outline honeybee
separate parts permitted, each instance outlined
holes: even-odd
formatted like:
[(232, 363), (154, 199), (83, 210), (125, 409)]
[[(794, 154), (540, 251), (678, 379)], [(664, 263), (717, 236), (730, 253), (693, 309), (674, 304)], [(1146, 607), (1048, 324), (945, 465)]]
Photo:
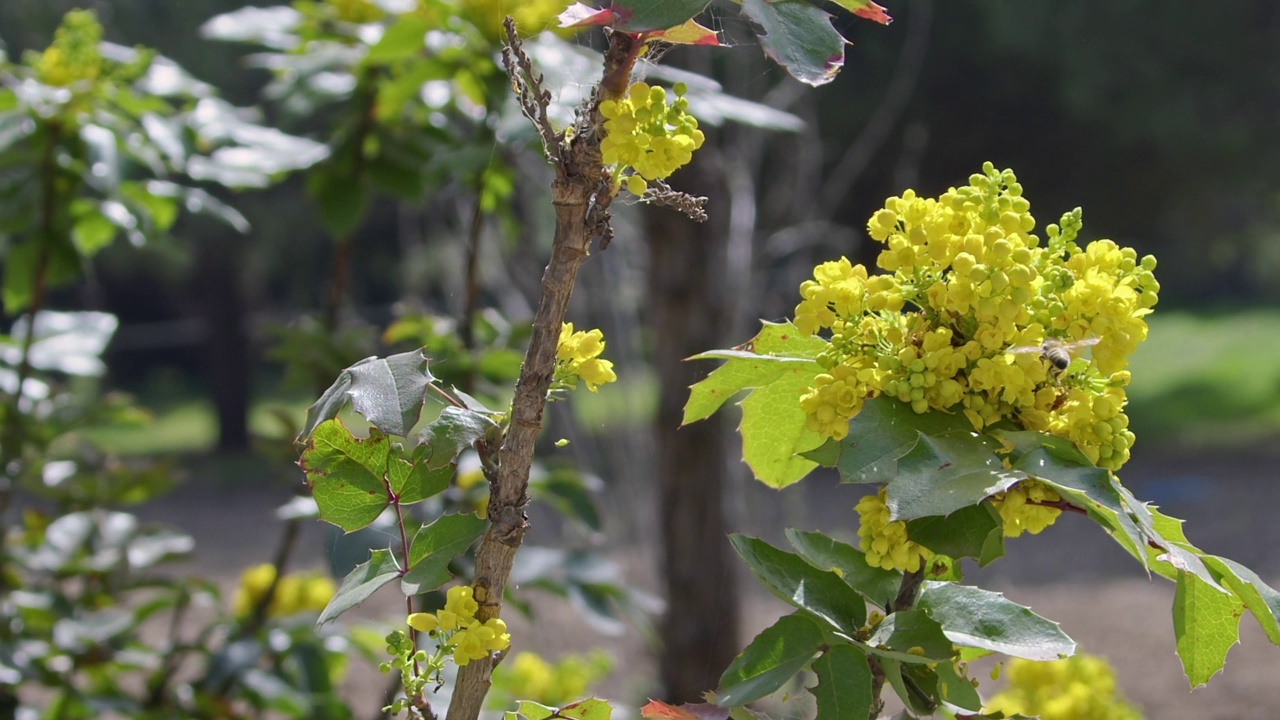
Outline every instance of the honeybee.
[(1095, 336), (1069, 343), (1053, 338), (1047, 338), (1041, 345), (1033, 346), (1012, 347), (1004, 352), (1012, 354), (1040, 353), (1043, 358), (1053, 365), (1057, 373), (1065, 371), (1072, 361), (1072, 354), (1082, 348), (1097, 344), (1101, 340)]

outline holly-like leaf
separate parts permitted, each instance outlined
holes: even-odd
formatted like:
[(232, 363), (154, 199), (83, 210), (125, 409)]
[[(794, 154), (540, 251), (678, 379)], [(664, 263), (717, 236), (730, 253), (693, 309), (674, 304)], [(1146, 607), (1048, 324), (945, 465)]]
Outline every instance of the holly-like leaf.
[(980, 648), (1016, 657), (1040, 661), (1060, 659), (1074, 654), (1075, 644), (1060, 628), (1058, 624), (1037, 615), (1028, 608), (1012, 602), (999, 593), (954, 583), (925, 581), (916, 605), (940, 624), (946, 637), (957, 645)]
[(610, 6), (617, 19), (613, 29), (628, 33), (637, 33), (666, 30), (682, 25), (700, 13), (710, 4), (710, 0), (666, 0), (654, 3), (650, 0), (612, 0)]
[(759, 38), (765, 53), (798, 80), (814, 87), (832, 81), (844, 62), (844, 38), (835, 30), (827, 13), (803, 0), (742, 0), (742, 13), (764, 32)]
[(824, 635), (820, 627), (811, 619), (800, 614), (785, 616), (755, 637), (743, 652), (739, 654), (721, 676), (715, 703), (722, 707), (737, 707), (765, 697), (780, 688), (809, 663), (824, 642)]
[(455, 466), (450, 464), (437, 468), (430, 467), (427, 463), (416, 460), (411, 464), (402, 460), (402, 452), (398, 445), (393, 445), (393, 456), (389, 463), (387, 475), (387, 480), (401, 505), (408, 505), (420, 502), (447, 489), (454, 473)]
[(696, 45), (717, 47), (721, 45), (718, 35), (715, 31), (705, 27), (691, 19), (680, 25), (666, 30), (650, 33), (649, 38), (676, 44)]
[(798, 556), (776, 548), (761, 540), (736, 533), (729, 538), (735, 549), (760, 581), (776, 596), (795, 607), (806, 610), (828, 622), (835, 628), (851, 636), (866, 622), (866, 602), (833, 572), (819, 570)]
[(851, 12), (859, 17), (886, 25), (891, 23), (892, 19), (887, 13), (885, 8), (869, 0), (831, 0), (837, 5)]
[(692, 387), (682, 424), (688, 424), (708, 417), (739, 392), (769, 385), (786, 369), (788, 363), (802, 363), (816, 359), (821, 352), (829, 346), (827, 342), (817, 337), (804, 335), (790, 323), (763, 323), (762, 330), (752, 339), (735, 349), (710, 351), (693, 356), (689, 360), (722, 359), (729, 361)]
[(830, 441), (805, 456), (825, 466), (838, 468), (843, 482), (860, 484), (887, 482), (898, 475), (900, 459), (909, 453), (917, 444), (921, 435), (966, 437), (971, 435), (971, 427), (966, 419), (962, 416), (933, 411), (922, 414), (915, 413), (908, 404), (893, 399), (881, 397), (867, 401), (860, 413), (851, 420), (848, 434), (843, 441)]
[(443, 409), (436, 419), (424, 427), (418, 438), (418, 448), (416, 455), (431, 468), (445, 467), (452, 463), (461, 452), (497, 428), (497, 424), (485, 414), (474, 410), (450, 406)]
[(355, 438), (336, 417), (319, 425), (312, 434), (310, 443), (303, 452), (300, 464), (312, 489), (322, 519), (350, 532), (368, 526), (391, 502), (386, 479), (389, 462), (404, 462), (393, 457), (389, 437), (375, 431), (366, 439)]
[(379, 589), (395, 580), (401, 573), (391, 552), (385, 549), (373, 550), (369, 560), (359, 565), (346, 576), (332, 599), (322, 612), (317, 621), (317, 627), (336, 618), (348, 610), (361, 603)]
[(891, 720), (913, 720), (918, 716), (931, 716), (937, 708), (937, 674), (924, 665), (907, 663), (881, 656), (879, 662), (892, 688), (909, 710), (904, 710)]
[(653, 720), (728, 720), (730, 716), (730, 710), (711, 703), (685, 703), (678, 706), (652, 699), (640, 709), (641, 716)]
[(450, 561), (467, 550), (486, 530), (488, 521), (473, 514), (451, 514), (442, 516), (419, 530), (411, 542), (409, 561), (401, 585), (402, 590), (406, 596), (417, 595), (440, 587), (454, 576), (446, 569)]
[(916, 446), (898, 461), (898, 475), (887, 484), (886, 503), (893, 519), (909, 520), (929, 516), (944, 516), (973, 505), (994, 494), (1005, 490), (1026, 477), (1023, 473), (1005, 469), (1000, 460), (982, 440), (968, 432), (961, 434), (935, 435), (921, 434)]
[(370, 357), (360, 361), (342, 371), (336, 380), (308, 410), (306, 422), (298, 438), (298, 442), (304, 442), (320, 423), (335, 417), (348, 401), (352, 402), (354, 409), (382, 432), (390, 435), (405, 436), (417, 421), (429, 386), (435, 379), (428, 370), (429, 360), (420, 349), (383, 358)]
[(963, 508), (946, 516), (933, 516), (914, 519), (907, 523), (908, 538), (935, 552), (957, 558), (969, 557), (977, 559), (983, 567), (1003, 555), (1003, 527), (998, 513), (989, 503), (981, 503)]
[(806, 414), (799, 404), (799, 398), (811, 384), (820, 367), (814, 362), (797, 367), (786, 367), (771, 384), (765, 387), (757, 388), (741, 404), (743, 414), (739, 429), (743, 444), (743, 458), (758, 480), (771, 487), (780, 489), (799, 481), (816, 467), (816, 463), (803, 457), (802, 453), (815, 449), (824, 442), (824, 437), (806, 427)]
[(1173, 608), (1173, 618), (1177, 652), (1182, 662), (1185, 673), (1193, 690), (1207, 683), (1211, 677), (1222, 669), (1229, 649), (1238, 642), (1239, 625), (1244, 606), (1238, 598), (1217, 588), (1191, 572), (1179, 572)]
[(878, 625), (864, 647), (873, 654), (907, 663), (924, 663), (948, 661), (955, 655), (952, 645), (940, 624), (922, 609), (912, 608), (891, 613)]
[(835, 571), (846, 583), (870, 602), (885, 609), (896, 596), (902, 579), (902, 573), (869, 565), (862, 551), (850, 545), (836, 540), (820, 532), (804, 532), (788, 528), (785, 536), (801, 556), (819, 569)]
[(606, 701), (594, 698), (590, 698), (568, 704), (560, 708), (556, 713), (559, 718), (569, 718), (573, 720), (609, 720), (612, 712), (612, 706)]
[(1253, 614), (1268, 637), (1275, 644), (1280, 645), (1280, 593), (1265, 583), (1250, 569), (1231, 560), (1215, 556), (1203, 556), (1204, 563), (1218, 576), (1220, 583), (1231, 590)]
[(872, 693), (872, 676), (866, 655), (856, 647), (848, 644), (837, 644), (821, 655), (813, 664), (813, 669), (818, 679), (818, 684), (810, 689), (816, 700), (817, 706), (816, 720), (865, 720), (869, 715), (873, 700)]
[(611, 8), (599, 9), (592, 7), (581, 2), (575, 2), (558, 15), (559, 26), (563, 28), (595, 26), (612, 26), (618, 21), (618, 17)]

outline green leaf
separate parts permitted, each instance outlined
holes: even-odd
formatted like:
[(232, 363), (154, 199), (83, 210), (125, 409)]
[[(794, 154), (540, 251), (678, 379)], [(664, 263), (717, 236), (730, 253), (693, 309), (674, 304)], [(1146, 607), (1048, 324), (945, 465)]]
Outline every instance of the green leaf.
[(769, 590), (781, 599), (795, 607), (807, 610), (852, 637), (866, 623), (866, 608), (864, 600), (847, 585), (833, 572), (819, 570), (798, 556), (776, 548), (761, 540), (736, 533), (730, 536), (731, 543), (752, 571)]
[(715, 703), (724, 708), (741, 706), (767, 696), (780, 688), (809, 663), (824, 642), (824, 635), (821, 629), (812, 619), (800, 614), (792, 614), (783, 617), (755, 637), (742, 653), (738, 655), (721, 676)]
[(817, 707), (816, 720), (865, 720), (870, 713), (873, 701), (871, 686), (872, 678), (866, 655), (860, 649), (848, 644), (837, 644), (821, 655), (812, 665), (819, 684), (809, 689), (816, 699)]
[(1076, 645), (1060, 628), (1058, 624), (1037, 615), (1028, 608), (1012, 602), (999, 593), (959, 584), (926, 581), (916, 605), (940, 624), (947, 638), (958, 645), (979, 648), (1016, 657), (1040, 661), (1056, 660), (1073, 655)]
[(404, 594), (410, 596), (436, 589), (453, 578), (447, 568), (450, 561), (465, 552), (488, 527), (488, 521), (473, 514), (452, 514), (441, 516), (433, 522), (419, 529), (411, 542), (409, 561), (401, 585)]
[(859, 414), (852, 419), (847, 437), (841, 441), (828, 441), (823, 447), (805, 455), (824, 465), (838, 468), (843, 482), (859, 484), (887, 482), (898, 475), (898, 461), (915, 447), (922, 433), (937, 436), (943, 435), (968, 436), (972, 427), (964, 417), (933, 411), (923, 414), (914, 413), (909, 404), (892, 399), (881, 397), (867, 401)]
[(759, 38), (765, 53), (798, 80), (814, 87), (830, 82), (843, 65), (845, 40), (833, 27), (826, 12), (801, 0), (742, 0), (742, 12), (764, 32)]
[(951, 640), (945, 635), (942, 626), (922, 609), (912, 608), (891, 613), (878, 625), (864, 647), (873, 654), (907, 663), (926, 663), (948, 661), (955, 655)]
[(425, 16), (410, 14), (398, 15), (397, 21), (387, 28), (381, 39), (371, 47), (363, 61), (363, 65), (381, 65), (390, 64), (422, 52), (424, 48), (426, 33), (434, 27)]
[(869, 565), (862, 550), (836, 540), (820, 532), (803, 532), (788, 528), (785, 533), (788, 540), (801, 556), (819, 569), (836, 571), (846, 583), (870, 602), (882, 608), (887, 608), (896, 596), (902, 579), (902, 573)]
[[(371, 357), (360, 361), (342, 371), (336, 380), (308, 410), (307, 420), (298, 438), (299, 442), (305, 441), (320, 423), (335, 417), (350, 399), (356, 411), (382, 432), (390, 435), (405, 436), (417, 421), (429, 386), (435, 379), (428, 369), (429, 360), (419, 349), (382, 358)], [(452, 457), (442, 463), (451, 462)]]
[(1003, 555), (1003, 529), (999, 513), (988, 503), (981, 503), (963, 508), (946, 516), (934, 516), (915, 519), (907, 522), (907, 531), (909, 539), (935, 552), (957, 558), (968, 557), (978, 559), (983, 566)]
[(1234, 593), (1253, 614), (1268, 637), (1275, 644), (1280, 645), (1280, 627), (1277, 623), (1280, 618), (1280, 594), (1260, 579), (1252, 570), (1229, 559), (1207, 555), (1202, 557), (1207, 566), (1219, 577), (1219, 581)]
[(531, 720), (544, 720), (557, 712), (556, 708), (548, 706), (532, 701), (519, 701), (517, 712), (507, 712), (508, 717), (522, 716)]
[(322, 612), (317, 621), (317, 627), (336, 618), (348, 610), (361, 603), (379, 589), (395, 580), (401, 573), (391, 552), (385, 549), (373, 550), (369, 560), (359, 565), (346, 576), (332, 599)]
[(85, 255), (92, 255), (103, 248), (110, 244), (117, 234), (119, 227), (94, 207), (79, 215), (75, 221), (72, 230), (72, 238), (78, 250)]
[(455, 467), (451, 464), (436, 468), (430, 467), (426, 463), (417, 461), (411, 464), (403, 460), (403, 453), (398, 445), (393, 445), (393, 456), (389, 463), (386, 477), (401, 506), (420, 502), (447, 489), (452, 478)]
[(940, 663), (936, 669), (938, 677), (940, 699), (968, 711), (980, 712), (982, 707), (982, 700), (976, 689), (967, 677), (958, 672), (955, 663)]
[(821, 338), (803, 335), (790, 323), (764, 323), (760, 332), (751, 340), (735, 349), (711, 351), (694, 356), (689, 360), (710, 359), (723, 359), (729, 361), (691, 388), (690, 400), (686, 403), (683, 425), (707, 418), (738, 392), (767, 385), (773, 382), (789, 363), (800, 363), (807, 360), (815, 360), (829, 344)]
[(387, 436), (376, 432), (364, 440), (354, 438), (338, 418), (321, 423), (312, 435), (310, 443), (302, 454), (300, 464), (312, 489), (322, 519), (339, 526), (349, 533), (373, 522), (389, 504), (390, 498), (385, 478), (391, 458), (391, 444)]
[(1181, 582), (1178, 572), (1192, 572), (1201, 580), (1221, 593), (1230, 593), (1209, 570), (1202, 559), (1204, 553), (1189, 542), (1182, 529), (1183, 520), (1165, 515), (1153, 507), (1144, 505), (1144, 518), (1150, 518), (1150, 523), (1142, 528), (1147, 534), (1148, 542), (1143, 546), (1153, 562), (1152, 569), (1165, 577)]
[(419, 448), (414, 453), (430, 467), (443, 467), (452, 463), (461, 452), (498, 428), (494, 420), (483, 413), (468, 409), (449, 406), (444, 408), (436, 419), (424, 427), (417, 440)]
[(966, 431), (962, 434), (935, 435), (921, 434), (916, 446), (898, 461), (898, 475), (887, 484), (886, 503), (893, 519), (909, 520), (929, 516), (945, 516), (963, 508), (975, 505), (990, 496), (1007, 489), (1026, 477), (1023, 473), (1005, 469), (1001, 461), (983, 441)]
[(628, 33), (637, 33), (670, 29), (678, 26), (698, 15), (710, 4), (710, 0), (665, 0), (661, 2), (652, 2), (648, 0), (612, 0), (610, 7), (617, 19), (613, 28)]
[(757, 388), (741, 404), (743, 414), (739, 429), (743, 444), (743, 458), (758, 479), (770, 487), (781, 489), (800, 480), (816, 467), (816, 463), (800, 455), (821, 445), (824, 437), (806, 428), (806, 414), (799, 404), (799, 398), (812, 383), (819, 366), (812, 362), (800, 367), (786, 367), (774, 382), (765, 387)]
[(1244, 606), (1236, 596), (1224, 592), (1205, 582), (1196, 573), (1179, 572), (1173, 608), (1173, 617), (1177, 651), (1192, 690), (1202, 685), (1223, 668), (1228, 650), (1238, 642), (1239, 625)]

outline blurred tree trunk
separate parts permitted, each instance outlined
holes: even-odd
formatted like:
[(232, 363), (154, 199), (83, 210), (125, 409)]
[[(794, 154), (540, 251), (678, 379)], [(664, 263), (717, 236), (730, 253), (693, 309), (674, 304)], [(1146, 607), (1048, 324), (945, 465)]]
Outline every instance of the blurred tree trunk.
[[(661, 626), (660, 674), (666, 702), (701, 702), (703, 692), (716, 688), (720, 675), (740, 649), (738, 639), (740, 611), (722, 501), (726, 471), (724, 414), (681, 428), (682, 411), (690, 387), (710, 371), (706, 364), (682, 362), (685, 357), (721, 346), (730, 322), (724, 283), (727, 264), (727, 203), (709, 203), (710, 220), (696, 224), (671, 209), (646, 209), (645, 220), (650, 249), (649, 296), (655, 364), (661, 383), (655, 439), (663, 549), (663, 564), (668, 610)], [(714, 198), (727, 198), (709, 141), (690, 166), (680, 172), (681, 187)]]
[(198, 244), (195, 268), (196, 284), (202, 297), (201, 310), (207, 330), (205, 338), (204, 363), (217, 414), (219, 429), (218, 449), (222, 451), (243, 451), (249, 448), (248, 418), (251, 378), (249, 355), (249, 341), (239, 280), (242, 270), (243, 242), (226, 229), (209, 230)]

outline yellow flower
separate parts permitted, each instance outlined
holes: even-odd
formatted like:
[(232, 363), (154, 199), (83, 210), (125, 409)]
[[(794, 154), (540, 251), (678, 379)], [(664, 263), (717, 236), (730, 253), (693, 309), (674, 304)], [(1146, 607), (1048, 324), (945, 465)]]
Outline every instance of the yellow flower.
[(406, 621), (412, 628), (420, 632), (429, 633), (434, 632), (440, 625), (439, 621), (436, 615), (429, 613), (417, 612), (409, 615)]
[(473, 620), (480, 605), (473, 599), (474, 591), (472, 587), (465, 585), (458, 585), (449, 589), (446, 598), (445, 611), (455, 614), (464, 623)]

